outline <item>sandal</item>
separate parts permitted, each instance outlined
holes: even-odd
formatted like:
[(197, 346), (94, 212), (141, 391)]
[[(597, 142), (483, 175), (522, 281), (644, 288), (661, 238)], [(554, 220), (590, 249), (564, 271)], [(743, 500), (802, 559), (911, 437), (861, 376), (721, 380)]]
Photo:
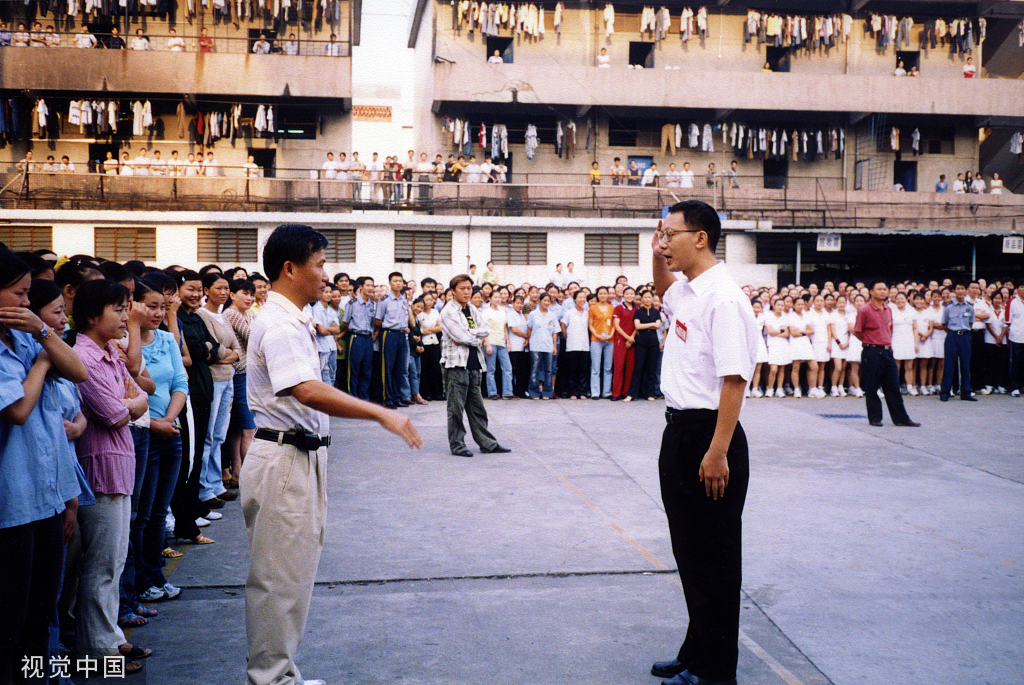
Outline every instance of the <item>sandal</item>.
[(213, 544), (215, 541), (201, 533), (193, 539), (189, 540), (194, 544), (202, 545)]
[(137, 661), (126, 661), (124, 665), (124, 671), (125, 675), (133, 675), (139, 673), (142, 669), (142, 664)]
[(117, 625), (123, 629), (141, 627), (147, 625), (148, 621), (146, 618), (135, 613), (130, 613), (118, 618)]
[(170, 547), (168, 547), (163, 550), (162, 554), (163, 558), (171, 559), (183, 557), (183, 553), (174, 549)]
[(151, 649), (135, 646), (130, 643), (124, 643), (119, 648), (119, 653), (127, 659), (135, 660), (149, 657), (152, 653)]
[(134, 610), (134, 613), (139, 616), (145, 618), (152, 618), (157, 616), (158, 612), (156, 609), (139, 604)]

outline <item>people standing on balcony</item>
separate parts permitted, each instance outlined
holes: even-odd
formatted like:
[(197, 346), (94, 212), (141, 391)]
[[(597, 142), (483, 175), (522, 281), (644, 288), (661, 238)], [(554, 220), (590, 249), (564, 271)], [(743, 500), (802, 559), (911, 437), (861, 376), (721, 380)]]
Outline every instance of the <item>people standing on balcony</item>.
[(321, 178), (329, 180), (337, 180), (338, 176), (338, 169), (332, 152), (327, 152), (327, 160), (322, 164), (321, 173)]
[(366, 167), (359, 159), (359, 152), (353, 152), (350, 167), (353, 200), (360, 201), (362, 196), (362, 188), (363, 174)]
[(137, 51), (152, 51), (152, 46), (149, 40), (145, 37), (143, 29), (136, 29), (136, 34), (131, 43), (131, 49)]
[(738, 164), (736, 160), (732, 160), (728, 172), (727, 171), (731, 189), (739, 189), (739, 185), (738, 180), (739, 176), (738, 171)]
[(705, 175), (706, 183), (707, 187), (711, 188), (715, 187), (717, 174), (714, 163), (709, 163), (708, 170)]
[(189, 153), (187, 157), (187, 161), (184, 165), (183, 174), (186, 177), (197, 177), (201, 175), (202, 170), (202, 166), (193, 153)]
[(121, 158), (121, 162), (119, 172), (121, 176), (134, 176), (135, 172), (133, 165), (129, 157), (129, 152), (123, 152)]
[(974, 66), (972, 58), (968, 57), (964, 66), (963, 67), (963, 77), (966, 78), (971, 79), (975, 78), (976, 71), (976, 67)]
[(45, 47), (60, 47), (62, 42), (60, 35), (54, 32), (54, 27), (51, 25), (47, 25), (44, 37), (44, 43)]
[(46, 47), (46, 42), (45, 33), (40, 22), (34, 22), (30, 36), (30, 47)]
[(12, 34), (8, 28), (7, 24), (4, 22), (0, 22), (0, 47), (11, 46)]
[(943, 174), (941, 174), (938, 182), (935, 186), (935, 193), (947, 193), (948, 189), (948, 184), (946, 181), (946, 176)]
[(471, 155), (469, 162), (465, 169), (466, 177), (465, 182), (470, 183), (481, 183), (481, 166), (478, 164), (475, 156)]
[(264, 55), (270, 53), (271, 46), (265, 33), (261, 33), (258, 40), (254, 44), (252, 48), (252, 53)]
[(1000, 177), (998, 172), (993, 172), (991, 181), (990, 182), (990, 194), (994, 194), (998, 195), (1003, 193), (1003, 182)]
[(201, 35), (199, 39), (198, 38), (199, 53), (210, 53), (214, 51), (214, 40), (208, 36), (208, 29), (204, 27), (201, 30)]
[(66, 154), (61, 159), (61, 163), (59, 168), (59, 172), (64, 173), (75, 173), (75, 165)]
[(964, 178), (964, 174), (960, 173), (957, 177), (953, 184), (953, 190), (954, 194), (964, 194), (967, 192)]
[(150, 175), (151, 159), (147, 156), (147, 152), (145, 148), (140, 148), (138, 156), (134, 159), (132, 164), (135, 175), (146, 176)]
[(682, 171), (680, 173), (679, 178), (680, 180), (679, 187), (684, 188), (694, 188), (694, 172), (691, 170), (689, 162), (684, 162)]
[(628, 170), (627, 185), (632, 186), (640, 186), (641, 174), (636, 160), (630, 160)]
[(600, 68), (610, 68), (610, 57), (607, 53), (607, 48), (602, 47), (598, 56), (597, 57), (597, 66)]
[(249, 179), (261, 177), (261, 167), (255, 163), (254, 157), (253, 155), (249, 155), (246, 162), (243, 166), (245, 177)]
[(184, 52), (186, 49), (186, 45), (184, 39), (178, 36), (176, 31), (173, 27), (168, 30), (170, 35), (167, 42), (168, 51), (177, 52)]
[(904, 68), (904, 64), (903, 60), (898, 60), (897, 65), (894, 71), (894, 76), (900, 77), (902, 76), (906, 76), (908, 71)]
[(177, 150), (172, 150), (170, 160), (168, 160), (168, 173), (174, 177), (179, 177), (184, 175), (183, 172), (185, 164), (184, 160), (181, 159)]
[(152, 176), (166, 176), (168, 167), (166, 161), (161, 158), (161, 154), (159, 150), (153, 150), (153, 157), (151, 161), (150, 169)]
[(55, 173), (59, 170), (53, 155), (48, 155), (46, 161), (43, 165), (41, 170), (45, 173)]
[(660, 173), (657, 168), (657, 164), (653, 161), (648, 168), (643, 173), (641, 185), (644, 187), (658, 187), (660, 182)]
[(106, 44), (106, 48), (114, 50), (122, 50), (127, 49), (126, 43), (120, 35), (119, 30), (116, 26), (111, 28), (111, 34), (107, 37)]
[(26, 27), (24, 23), (18, 23), (18, 30), (12, 34), (10, 45), (13, 47), (30, 47), (31, 35), (26, 31)]
[(907, 75), (909, 77), (918, 77), (920, 76), (920, 72), (918, 71), (918, 67), (915, 65), (910, 67), (910, 69)]
[(338, 57), (342, 56), (342, 45), (336, 41), (336, 35), (332, 33), (328, 42), (324, 47), (324, 56), (329, 57)]
[(974, 179), (973, 175), (971, 171), (967, 171), (964, 176), (964, 193), (970, 194), (975, 192), (974, 187)]
[(492, 55), (487, 59), (487, 63), (492, 64), (500, 64), (504, 63), (499, 50), (494, 50)]
[(293, 32), (288, 35), (288, 40), (284, 43), (283, 50), (284, 54), (292, 56), (297, 56), (299, 53), (299, 44), (296, 40), (296, 36)]
[(981, 171), (977, 171), (971, 184), (971, 193), (984, 194), (986, 191), (986, 184), (982, 176)]
[(610, 174), (613, 187), (622, 184), (627, 174), (625, 169), (621, 165), (621, 158), (615, 157), (613, 161), (613, 165), (610, 170)]
[(75, 35), (73, 41), (78, 49), (91, 49), (96, 47), (97, 41), (95, 37), (90, 32), (87, 25), (83, 24), (79, 33)]
[(597, 160), (592, 163), (591, 169), (589, 173), (590, 177), (590, 184), (593, 186), (601, 185), (601, 181), (602, 175)]
[(204, 168), (204, 175), (208, 177), (216, 177), (221, 176), (220, 166), (214, 157), (214, 153), (212, 150), (207, 152)]

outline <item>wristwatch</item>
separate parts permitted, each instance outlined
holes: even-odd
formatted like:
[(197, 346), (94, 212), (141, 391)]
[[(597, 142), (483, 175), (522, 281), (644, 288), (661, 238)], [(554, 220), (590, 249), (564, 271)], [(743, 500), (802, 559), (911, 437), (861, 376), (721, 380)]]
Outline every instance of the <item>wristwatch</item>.
[(33, 335), (33, 336), (37, 342), (43, 342), (51, 335), (52, 329), (44, 323), (39, 333)]

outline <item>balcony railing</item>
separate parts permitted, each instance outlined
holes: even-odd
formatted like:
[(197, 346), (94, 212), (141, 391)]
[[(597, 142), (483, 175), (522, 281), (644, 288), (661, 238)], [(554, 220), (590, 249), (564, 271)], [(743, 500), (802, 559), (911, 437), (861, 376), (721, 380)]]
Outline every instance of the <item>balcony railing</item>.
[[(149, 51), (160, 52), (202, 52), (236, 54), (254, 53), (253, 48), (259, 39), (242, 36), (209, 36), (209, 49), (203, 50), (201, 44), (202, 38), (198, 28), (183, 27), (182, 32), (174, 36), (167, 34), (144, 34), (149, 46)], [(343, 57), (350, 57), (350, 46), (348, 41), (335, 40), (330, 51), (327, 47), (332, 41), (322, 39), (312, 40), (297, 35), (295, 39), (288, 39), (287, 33), (273, 41), (268, 38), (270, 45), (270, 56), (287, 55)], [(94, 48), (79, 48), (74, 40), (82, 34), (76, 32), (53, 32), (60, 38), (60, 44), (44, 49), (111, 49), (113, 34), (107, 33), (98, 33), (90, 34), (97, 40)], [(117, 35), (125, 44), (124, 50), (133, 51), (133, 41), (137, 36), (133, 33)], [(171, 38), (177, 38), (183, 40), (183, 49), (172, 50), (168, 43)], [(294, 48), (285, 45), (292, 43)], [(10, 47), (11, 51), (19, 48)]]

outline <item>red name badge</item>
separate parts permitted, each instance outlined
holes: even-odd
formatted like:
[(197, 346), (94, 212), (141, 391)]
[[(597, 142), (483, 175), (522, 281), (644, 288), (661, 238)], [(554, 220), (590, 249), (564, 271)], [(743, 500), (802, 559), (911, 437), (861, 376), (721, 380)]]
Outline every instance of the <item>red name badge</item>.
[(677, 320), (676, 319), (675, 328), (675, 333), (684, 343), (687, 339), (687, 326), (683, 323)]

